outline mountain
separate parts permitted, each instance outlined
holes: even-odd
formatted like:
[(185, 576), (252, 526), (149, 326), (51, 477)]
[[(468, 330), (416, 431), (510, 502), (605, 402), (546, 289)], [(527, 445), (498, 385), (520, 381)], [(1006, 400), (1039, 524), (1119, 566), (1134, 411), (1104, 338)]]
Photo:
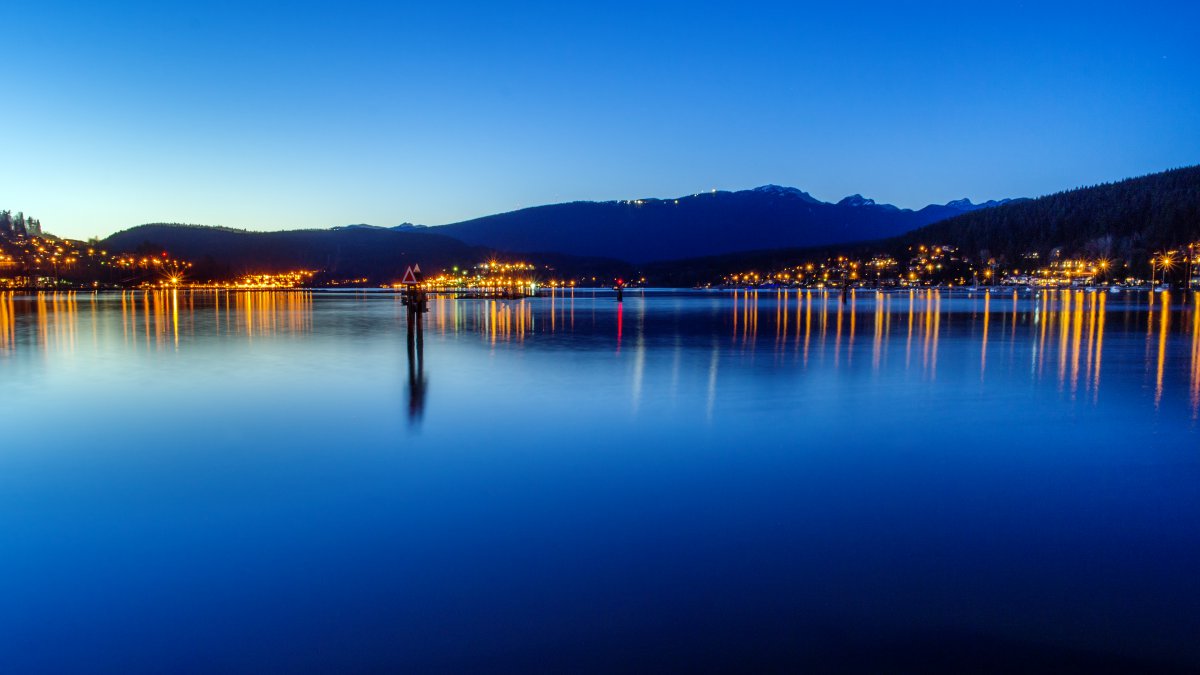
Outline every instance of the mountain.
[(770, 247), (761, 250), (669, 261), (648, 265), (642, 271), (656, 283), (683, 286), (714, 281), (725, 274), (751, 269), (770, 270), (840, 254), (865, 257), (882, 252), (907, 260), (909, 247), (921, 244), (954, 245), (970, 258), (995, 257), (1001, 264), (1020, 265), (1025, 254), (1036, 253), (1042, 261), (1056, 248), (1067, 256), (1103, 257), (1128, 264), (1132, 270), (1150, 274), (1147, 261), (1152, 253), (1200, 240), (1200, 165), (1115, 182), (1065, 191), (1037, 198), (975, 204), (960, 199), (936, 210), (955, 209), (957, 214), (896, 237), (856, 243), (807, 247)]
[(1148, 257), (1148, 252), (1200, 239), (1200, 166), (1193, 166), (1120, 181), (1061, 192), (1031, 200), (1021, 200), (963, 214), (914, 230), (896, 241), (903, 245), (932, 242), (953, 244), (972, 255), (988, 250), (990, 256), (1015, 260), (1025, 253), (1037, 252), (1044, 257), (1053, 249), (1060, 248), (1066, 253), (1109, 257), (1134, 263)]
[(468, 243), (512, 251), (531, 252), (547, 251), (621, 259), (639, 263), (781, 247), (799, 247), (872, 240), (895, 236), (928, 224), (1000, 203), (973, 204), (968, 200), (958, 200), (945, 205), (929, 205), (915, 212), (854, 195), (833, 204), (821, 201), (796, 188), (771, 185), (735, 192), (716, 191), (671, 199), (642, 199), (602, 202), (577, 202), (539, 206), (427, 229)]
[(398, 279), (407, 265), (418, 262), (428, 270), (475, 264), (498, 255), (510, 260), (520, 256), (565, 276), (632, 276), (631, 263), (781, 247), (844, 244), (898, 235), (929, 223), (992, 206), (1000, 202), (977, 205), (965, 199), (911, 211), (853, 194), (835, 204), (821, 201), (796, 188), (769, 184), (749, 191), (707, 193), (672, 199), (645, 199), (611, 202), (579, 202), (541, 206), (433, 228), (407, 223), (389, 228), (360, 223), (319, 230), (252, 232), (227, 228), (169, 224), (144, 225), (114, 234), (103, 242), (109, 249), (146, 252), (164, 250), (195, 263), (196, 278), (220, 278), (249, 273), (309, 269), (323, 270), (329, 279), (366, 278), (375, 283)]
[(630, 275), (631, 267), (621, 259), (635, 261), (652, 281), (688, 285), (741, 269), (777, 267), (828, 253), (862, 254), (887, 253), (902, 257), (913, 244), (953, 244), (974, 259), (984, 254), (1011, 263), (1034, 251), (1043, 259), (1052, 249), (1144, 265), (1149, 253), (1200, 239), (1200, 165), (1116, 182), (1071, 190), (1033, 199), (989, 201), (978, 205), (965, 198), (911, 212), (854, 194), (832, 205), (795, 188), (771, 185), (739, 192), (716, 192), (669, 200), (649, 199), (615, 202), (580, 202), (542, 206), (444, 226), (424, 227), (407, 224), (387, 229), (356, 225), (333, 229), (262, 233), (218, 228), (161, 224), (141, 226), (112, 235), (104, 243), (109, 250), (142, 251), (166, 250), (197, 263), (198, 277), (303, 269), (323, 269), (333, 278), (367, 277), (373, 281), (393, 281), (409, 263), (418, 262), (428, 270), (472, 264), (512, 250), (536, 264), (551, 266), (565, 276)]
[(1010, 203), (1014, 201), (1026, 201), (1023, 199), (1010, 199), (992, 200), (979, 204), (973, 204), (969, 198), (964, 198), (957, 200), (953, 200), (944, 206), (964, 212), (969, 212), (985, 208), (989, 208)]
[[(331, 279), (366, 278), (372, 283), (385, 283), (399, 280), (408, 264), (418, 263), (429, 272), (456, 266), (472, 265), (498, 256), (491, 248), (469, 245), (450, 237), (421, 228), (398, 231), (379, 228), (352, 226), (327, 230), (302, 230), (271, 232), (252, 232), (228, 228), (174, 224), (147, 224), (121, 231), (104, 240), (103, 246), (111, 250), (143, 253), (165, 251), (195, 264), (193, 277), (201, 280), (224, 278), (251, 273), (274, 273), (300, 269), (323, 270), (326, 277)], [(538, 257), (536, 263), (566, 275), (591, 275), (632, 274), (628, 264), (617, 261), (549, 254)], [(513, 258), (499, 254), (502, 260)]]
[(405, 232), (359, 227), (329, 230), (303, 230), (272, 232), (251, 232), (227, 228), (172, 224), (151, 224), (135, 227), (112, 235), (102, 242), (108, 249), (145, 252), (163, 250), (195, 263), (200, 278), (236, 275), (258, 272), (269, 273), (300, 269), (325, 270), (332, 278), (368, 277), (374, 280), (389, 280), (401, 277), (406, 266), (418, 262), (429, 269), (486, 259), (488, 252), (443, 235)]
[(330, 229), (334, 230), (365, 229), (381, 230), (388, 229), (396, 231), (406, 231), (427, 229), (427, 226), (421, 225), (416, 225), (407, 222), (390, 228), (382, 226), (374, 225), (363, 223), (340, 226), (335, 226)]

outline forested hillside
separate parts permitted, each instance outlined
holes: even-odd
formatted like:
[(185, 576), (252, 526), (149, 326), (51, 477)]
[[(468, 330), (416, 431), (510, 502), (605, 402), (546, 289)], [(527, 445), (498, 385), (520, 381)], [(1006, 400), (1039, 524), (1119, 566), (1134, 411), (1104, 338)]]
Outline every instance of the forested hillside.
[(1193, 166), (1116, 182), (1072, 190), (968, 213), (920, 228), (899, 238), (898, 242), (906, 244), (932, 242), (953, 244), (977, 257), (986, 251), (993, 257), (1013, 260), (1030, 251), (1044, 256), (1052, 249), (1061, 248), (1065, 254), (1102, 257), (1133, 262), (1146, 258), (1155, 250), (1171, 248), (1200, 238), (1200, 166)]

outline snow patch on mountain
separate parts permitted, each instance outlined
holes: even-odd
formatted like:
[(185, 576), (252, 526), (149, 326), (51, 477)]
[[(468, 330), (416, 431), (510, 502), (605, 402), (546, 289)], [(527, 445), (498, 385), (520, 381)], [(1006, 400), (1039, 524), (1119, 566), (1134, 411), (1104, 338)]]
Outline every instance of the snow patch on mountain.
[(836, 204), (839, 206), (861, 207), (866, 206), (875, 206), (876, 202), (872, 199), (866, 198), (859, 194), (855, 194), (846, 197)]
[(765, 194), (791, 197), (795, 197), (807, 202), (816, 204), (821, 202), (813, 197), (808, 193), (793, 187), (788, 187), (771, 184), (754, 188), (753, 192)]

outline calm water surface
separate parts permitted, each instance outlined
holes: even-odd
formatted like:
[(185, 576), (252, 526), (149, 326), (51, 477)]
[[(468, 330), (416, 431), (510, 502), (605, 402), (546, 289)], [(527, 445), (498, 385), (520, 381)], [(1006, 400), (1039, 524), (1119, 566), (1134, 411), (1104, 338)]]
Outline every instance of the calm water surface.
[(998, 669), (1078, 667), (1082, 670), (1200, 668), (1200, 314), (1179, 294), (857, 293), (844, 304), (824, 293), (630, 293), (620, 305), (610, 294), (577, 293), (522, 301), (434, 300), (419, 345), (407, 347), (405, 310), (391, 294), (165, 293), (0, 295), (0, 672), (377, 671), (847, 668), (913, 670), (986, 664)]

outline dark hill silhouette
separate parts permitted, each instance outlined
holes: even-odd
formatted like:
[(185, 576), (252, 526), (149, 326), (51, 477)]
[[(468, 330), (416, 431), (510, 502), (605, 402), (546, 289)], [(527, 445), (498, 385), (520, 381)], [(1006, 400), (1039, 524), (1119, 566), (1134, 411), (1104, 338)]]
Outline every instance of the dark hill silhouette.
[(879, 239), (898, 235), (926, 224), (1003, 202), (976, 205), (961, 199), (946, 205), (931, 205), (914, 212), (853, 195), (835, 204), (823, 202), (798, 189), (771, 185), (744, 191), (706, 193), (673, 199), (650, 199), (604, 202), (578, 202), (538, 206), (424, 230), (453, 236), (466, 242), (513, 251), (551, 250), (576, 255), (590, 255), (622, 259), (640, 263), (777, 247), (821, 245)]
[[(326, 230), (302, 230), (271, 232), (252, 232), (230, 228), (174, 224), (148, 224), (121, 231), (104, 240), (103, 245), (112, 250), (147, 252), (168, 251), (173, 255), (194, 262), (193, 278), (202, 279), (221, 279), (248, 273), (273, 273), (299, 269), (322, 270), (326, 278), (341, 279), (366, 277), (371, 283), (385, 283), (400, 279), (407, 265), (418, 263), (428, 272), (459, 265), (472, 265), (493, 257), (513, 258), (487, 247), (469, 245), (450, 237), (423, 229), (399, 231), (357, 227)], [(617, 261), (580, 258), (552, 253), (536, 256), (539, 265), (549, 265), (562, 274), (584, 275), (630, 274), (628, 265)]]
[(913, 231), (898, 240), (902, 244), (925, 242), (952, 243), (973, 255), (986, 250), (992, 255), (1013, 259), (1027, 252), (1036, 252), (1045, 257), (1053, 248), (1062, 248), (1065, 253), (1108, 257), (1135, 263), (1152, 251), (1200, 239), (1200, 166), (1192, 166), (1124, 180), (1066, 191), (955, 217)]

